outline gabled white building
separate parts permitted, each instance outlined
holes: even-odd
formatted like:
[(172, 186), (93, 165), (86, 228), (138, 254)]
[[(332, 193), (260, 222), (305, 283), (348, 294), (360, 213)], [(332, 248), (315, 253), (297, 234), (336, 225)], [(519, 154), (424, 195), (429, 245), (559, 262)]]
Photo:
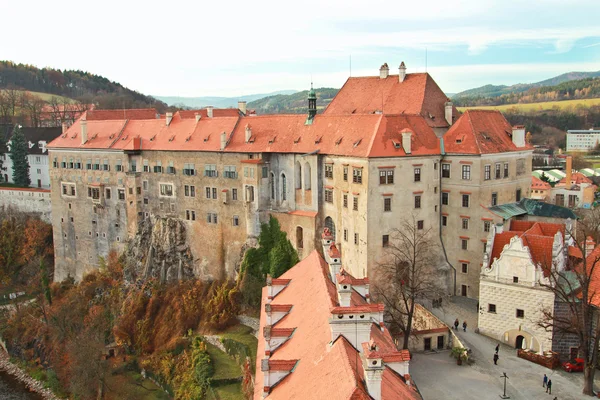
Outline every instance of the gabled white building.
[(527, 349), (540, 353), (552, 349), (552, 333), (537, 325), (542, 318), (542, 310), (554, 310), (554, 294), (542, 285), (549, 284), (548, 276), (551, 267), (562, 271), (566, 265), (565, 225), (531, 221), (521, 221), (513, 220), (510, 224), (510, 231), (504, 232), (502, 226), (494, 226), (488, 238), (480, 279), (479, 329), (481, 333), (517, 348)]

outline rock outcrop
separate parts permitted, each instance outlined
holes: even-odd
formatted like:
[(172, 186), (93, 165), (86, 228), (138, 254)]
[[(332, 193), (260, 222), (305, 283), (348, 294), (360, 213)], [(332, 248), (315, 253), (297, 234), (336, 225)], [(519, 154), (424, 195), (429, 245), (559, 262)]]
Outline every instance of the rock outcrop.
[(185, 223), (178, 218), (166, 217), (159, 217), (152, 215), (139, 223), (137, 235), (130, 240), (126, 251), (127, 265), (125, 272), (126, 279), (130, 280), (156, 278), (162, 282), (188, 279), (194, 277), (194, 262), (188, 241), (188, 236)]

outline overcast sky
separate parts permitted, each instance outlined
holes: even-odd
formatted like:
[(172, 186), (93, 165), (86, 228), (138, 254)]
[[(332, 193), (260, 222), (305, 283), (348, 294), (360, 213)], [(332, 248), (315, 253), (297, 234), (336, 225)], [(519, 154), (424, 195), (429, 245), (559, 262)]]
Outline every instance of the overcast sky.
[(350, 74), (350, 55), (352, 60), (352, 76), (377, 75), (379, 66), (387, 61), (393, 74), (402, 60), (410, 72), (425, 72), (427, 48), (427, 69), (445, 92), (452, 93), (489, 83), (502, 84), (539, 81), (568, 71), (600, 71), (600, 0), (428, 0), (414, 1), (334, 0), (270, 1), (204, 0), (171, 2), (122, 0), (86, 1), (34, 1), (0, 0), (2, 14), (0, 58), (43, 67), (84, 70), (101, 75), (145, 94), (179, 96), (237, 96), (287, 89), (303, 90), (310, 86), (311, 76), (316, 87), (340, 87)]

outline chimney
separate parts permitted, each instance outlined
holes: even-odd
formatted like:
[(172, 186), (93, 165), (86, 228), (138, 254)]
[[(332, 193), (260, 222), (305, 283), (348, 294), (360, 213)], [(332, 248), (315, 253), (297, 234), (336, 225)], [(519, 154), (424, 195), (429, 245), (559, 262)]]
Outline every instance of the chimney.
[(166, 115), (166, 126), (169, 126), (171, 122), (173, 117), (173, 113), (171, 112), (167, 112)]
[(246, 101), (238, 101), (238, 108), (241, 113), (245, 115), (246, 115), (247, 107), (247, 105)]
[(567, 156), (565, 170), (566, 170), (565, 185), (566, 188), (570, 188), (572, 184), (571, 182), (572, 180), (572, 156)]
[(349, 282), (339, 282), (338, 280), (337, 287), (339, 305), (342, 307), (351, 307), (352, 284)]
[(497, 225), (496, 223), (496, 228), (495, 233), (498, 234), (503, 233), (504, 231), (504, 227), (503, 223), (498, 223)]
[(86, 143), (88, 139), (87, 138), (87, 122), (85, 119), (81, 119), (80, 121), (81, 133), (81, 143), (82, 145)]
[(68, 126), (66, 122), (62, 122), (62, 131), (63, 135), (68, 129)]
[(513, 144), (517, 147), (525, 147), (526, 143), (525, 142), (525, 127), (522, 125), (518, 125), (513, 127), (512, 132), (512, 138)]
[(585, 253), (586, 257), (590, 255), (593, 251), (595, 247), (595, 243), (593, 238), (590, 236), (589, 235), (586, 239), (585, 246)]
[(195, 113), (195, 118), (196, 122), (200, 121), (201, 117), (201, 114), (199, 113)]
[(406, 67), (404, 62), (402, 61), (399, 67), (399, 82), (403, 82), (406, 76)]
[(384, 63), (380, 68), (379, 73), (380, 71), (380, 79), (384, 79), (388, 77), (389, 75), (389, 68), (387, 63)]
[(227, 142), (226, 132), (222, 132), (220, 138), (220, 142), (221, 146), (220, 150), (223, 151), (225, 149)]
[[(371, 356), (371, 354), (366, 354), (364, 366), (364, 373), (366, 380), (366, 384), (369, 395), (375, 400), (381, 400), (381, 394), (382, 378), (384, 367), (382, 359), (375, 356)], [(374, 344), (369, 343), (369, 350), (376, 352), (377, 350)]]
[(402, 146), (406, 154), (411, 154), (411, 143), (412, 133), (410, 130), (406, 129), (402, 131)]
[(449, 98), (448, 98), (445, 104), (445, 118), (447, 122), (449, 125), (450, 127), (453, 123), (453, 104)]
[(208, 106), (206, 107), (207, 113), (208, 118), (213, 118), (213, 111), (214, 107), (212, 106)]
[(248, 143), (250, 141), (252, 134), (251, 128), (250, 128), (249, 124), (246, 124), (245, 129), (245, 143)]

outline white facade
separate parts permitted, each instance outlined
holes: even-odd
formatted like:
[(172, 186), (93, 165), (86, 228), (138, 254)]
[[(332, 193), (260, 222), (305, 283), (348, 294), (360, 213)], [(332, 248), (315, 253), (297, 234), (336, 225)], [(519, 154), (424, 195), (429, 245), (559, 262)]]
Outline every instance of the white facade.
[[(552, 349), (552, 332), (538, 326), (538, 322), (543, 319), (543, 310), (554, 310), (554, 293), (543, 287), (540, 283), (549, 284), (549, 280), (545, 277), (541, 266), (534, 263), (528, 247), (524, 245), (523, 239), (516, 235), (504, 247), (499, 258), (489, 261), (489, 251), (485, 254), (481, 275), (479, 295), (480, 306), (479, 313), (479, 329), (481, 333), (514, 347), (532, 350), (541, 354)], [(564, 244), (561, 232), (556, 232), (552, 248), (553, 268), (564, 269)], [(493, 227), (488, 240), (488, 249), (492, 248), (497, 227)]]
[(591, 130), (568, 130), (566, 137), (566, 152), (575, 151), (582, 151), (586, 152), (594, 148), (600, 141), (600, 130), (589, 129)]
[[(42, 154), (28, 154), (30, 186), (38, 188), (49, 189), (50, 187), (49, 164), (49, 159), (46, 147), (47, 141), (40, 141), (37, 143), (28, 142), (29, 147), (30, 149), (37, 145), (42, 152)], [(1, 171), (3, 182), (13, 183), (13, 164), (9, 153), (1, 154), (2, 160), (2, 171)], [(10, 150), (10, 141), (7, 144)]]

